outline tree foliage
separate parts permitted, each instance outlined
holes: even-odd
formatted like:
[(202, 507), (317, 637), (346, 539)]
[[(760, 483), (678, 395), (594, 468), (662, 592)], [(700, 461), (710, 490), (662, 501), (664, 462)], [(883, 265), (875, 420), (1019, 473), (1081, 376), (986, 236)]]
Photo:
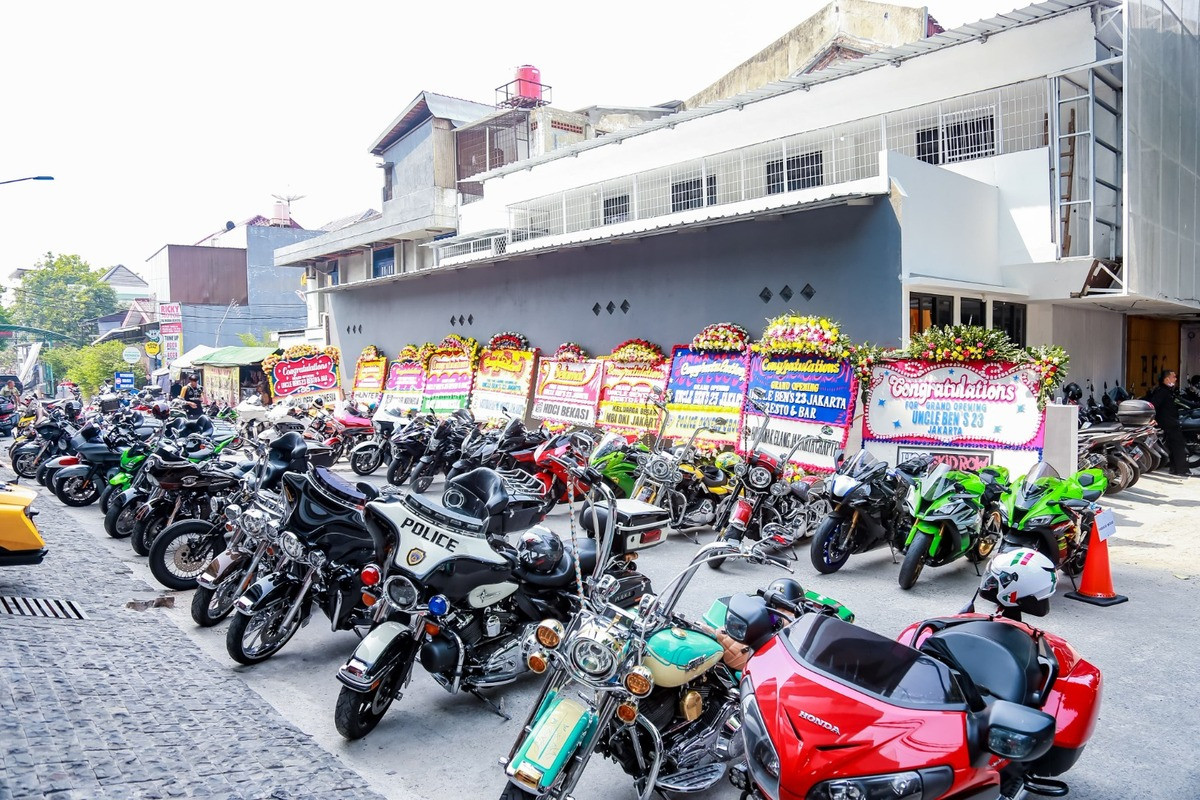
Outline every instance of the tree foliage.
[(48, 251), (32, 270), (24, 276), (20, 287), (14, 289), (16, 299), (11, 308), (12, 319), (18, 324), (46, 329), (70, 336), (81, 342), (86, 341), (96, 334), (94, 325), (86, 322), (115, 312), (119, 307), (114, 289), (101, 281), (102, 272), (92, 270), (87, 262), (77, 255), (56, 255)]
[(41, 359), (52, 367), (56, 381), (69, 380), (79, 385), (84, 394), (94, 393), (106, 381), (113, 381), (115, 372), (133, 372), (135, 376), (135, 385), (142, 385), (148, 376), (142, 363), (128, 364), (121, 358), (127, 343), (114, 341), (80, 348), (67, 346), (54, 347), (43, 351)]
[(277, 347), (277, 342), (271, 340), (271, 332), (264, 332), (261, 337), (256, 337), (253, 333), (245, 332), (241, 332), (237, 334), (242, 346), (247, 347)]

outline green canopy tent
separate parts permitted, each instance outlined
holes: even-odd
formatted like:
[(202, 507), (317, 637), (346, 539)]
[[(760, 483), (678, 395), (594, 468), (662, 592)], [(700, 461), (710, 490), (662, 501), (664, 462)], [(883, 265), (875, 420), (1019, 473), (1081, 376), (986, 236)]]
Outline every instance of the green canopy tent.
[(265, 358), (279, 352), (278, 348), (264, 347), (226, 346), (192, 360), (194, 368), (204, 370), (203, 384), (208, 400), (237, 405), (246, 394), (253, 393), (263, 375), (260, 364)]

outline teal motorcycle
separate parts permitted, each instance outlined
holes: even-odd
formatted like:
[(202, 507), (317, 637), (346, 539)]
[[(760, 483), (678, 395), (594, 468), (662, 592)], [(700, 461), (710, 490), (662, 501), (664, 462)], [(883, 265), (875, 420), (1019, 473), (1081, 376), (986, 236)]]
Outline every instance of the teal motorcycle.
[(976, 564), (987, 559), (1000, 543), (1002, 531), (1001, 498), (1008, 490), (1009, 475), (1006, 468), (995, 465), (987, 466), (977, 474), (953, 470), (941, 463), (928, 474), (917, 478), (915, 484), (909, 489), (906, 500), (907, 510), (914, 520), (905, 542), (905, 555), (899, 574), (899, 586), (906, 590), (913, 587), (925, 565), (943, 566), (963, 557)]
[(762, 542), (731, 553), (727, 542), (707, 544), (660, 596), (644, 595), (636, 609), (626, 610), (607, 601), (616, 588), (615, 581), (603, 576), (593, 587), (579, 613), (565, 626), (556, 620), (542, 621), (530, 641), (529, 668), (549, 675), (505, 763), (508, 780), (500, 800), (563, 799), (571, 796), (593, 754), (611, 759), (634, 779), (640, 798), (705, 791), (720, 782), (729, 767), (745, 758), (740, 726), (740, 669), (750, 655), (798, 615), (813, 613), (836, 615), (851, 622), (854, 615), (833, 600), (805, 591), (793, 580), (779, 580), (753, 595), (738, 594), (716, 601), (701, 621), (690, 622), (674, 611), (684, 589), (701, 565), (711, 558), (735, 558), (787, 567), (783, 560), (770, 556)]

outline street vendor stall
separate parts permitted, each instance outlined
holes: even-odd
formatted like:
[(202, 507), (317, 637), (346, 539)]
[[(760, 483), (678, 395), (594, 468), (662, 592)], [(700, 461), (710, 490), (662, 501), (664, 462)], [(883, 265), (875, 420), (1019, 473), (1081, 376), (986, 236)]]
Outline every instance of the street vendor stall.
[(235, 406), (248, 396), (263, 393), (266, 383), (266, 378), (261, 367), (263, 360), (277, 353), (278, 348), (262, 347), (228, 346), (194, 359), (193, 366), (203, 371), (203, 384), (208, 401), (222, 402)]

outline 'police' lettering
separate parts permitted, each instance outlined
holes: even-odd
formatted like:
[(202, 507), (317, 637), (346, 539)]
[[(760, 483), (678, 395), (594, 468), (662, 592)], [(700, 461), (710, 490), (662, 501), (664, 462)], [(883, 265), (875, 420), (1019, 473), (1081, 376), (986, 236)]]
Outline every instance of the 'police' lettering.
[(400, 529), (411, 528), (414, 534), (426, 540), (451, 552), (455, 552), (458, 545), (458, 540), (439, 530), (416, 520), (412, 517), (406, 517), (400, 525)]

